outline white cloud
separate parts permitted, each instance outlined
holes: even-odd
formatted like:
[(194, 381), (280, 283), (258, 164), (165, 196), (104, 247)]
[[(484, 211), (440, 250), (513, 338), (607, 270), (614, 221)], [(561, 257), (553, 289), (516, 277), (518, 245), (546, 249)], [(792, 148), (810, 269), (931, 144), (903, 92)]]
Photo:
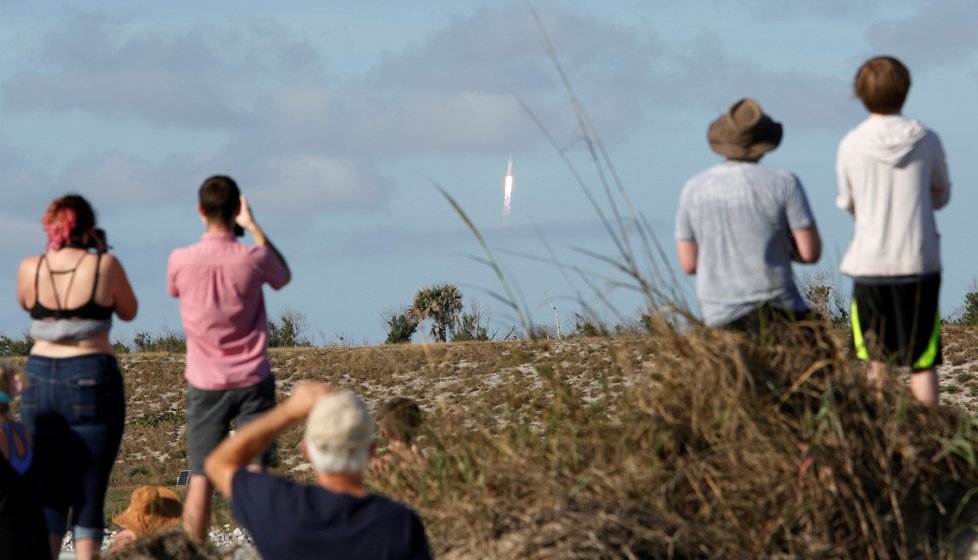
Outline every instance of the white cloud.
[[(269, 153), (307, 149), (362, 158), (387, 158), (426, 153), (499, 151), (535, 145), (543, 139), (515, 96), (522, 97), (544, 123), (569, 140), (575, 135), (574, 114), (541, 43), (542, 36), (528, 10), (521, 6), (508, 5), (501, 8), (481, 10), (471, 17), (453, 19), (450, 24), (398, 56), (390, 55), (358, 81), (336, 85), (324, 79), (288, 84), (260, 100), (254, 108), (254, 130), (241, 141)], [(606, 141), (614, 140), (640, 119), (644, 85), (650, 81), (650, 43), (639, 39), (637, 32), (585, 17), (550, 9), (540, 15), (581, 97)]]
[(67, 189), (83, 193), (93, 202), (104, 201), (109, 207), (133, 207), (150, 204), (155, 204), (165, 199), (171, 187), (165, 179), (169, 174), (164, 168), (115, 152), (94, 160), (82, 162), (68, 168), (57, 182), (65, 185)]
[(744, 6), (756, 17), (762, 21), (779, 21), (797, 19), (822, 18), (830, 20), (837, 20), (843, 18), (863, 17), (876, 11), (883, 7), (893, 8), (902, 3), (909, 3), (911, 0), (821, 0), (813, 2), (785, 2), (781, 0), (752, 0), (745, 4), (730, 4), (739, 10)]
[[(323, 203), (304, 208), (349, 209), (380, 203), (384, 185), (376, 170), (381, 161), (426, 153), (507, 151), (537, 144), (543, 139), (513, 94), (521, 95), (543, 121), (569, 142), (576, 135), (573, 114), (541, 44), (541, 34), (525, 6), (512, 4), (457, 18), (401, 53), (390, 55), (361, 78), (341, 83), (321, 74), (317, 50), (298, 33), (268, 21), (222, 26), (200, 25), (170, 33), (93, 14), (76, 15), (39, 48), (39, 64), (3, 84), (6, 106), (16, 110), (80, 110), (111, 118), (139, 118), (152, 124), (185, 127), (225, 127), (234, 136), (208, 155), (174, 154), (155, 162), (126, 155), (122, 145), (118, 151), (69, 166), (56, 181), (105, 198), (110, 205), (128, 206), (163, 200), (174, 185), (216, 169), (274, 187), (281, 196), (271, 198), (278, 207), (308, 197)], [(599, 20), (550, 8), (541, 11), (541, 17), (606, 142), (612, 140), (638, 121), (642, 83), (648, 79), (648, 43), (634, 32)]]
[[(28, 165), (17, 151), (0, 137), (0, 182), (4, 195), (4, 203), (0, 210), (8, 212), (10, 217), (17, 219), (22, 215), (12, 209), (21, 208), (37, 208), (37, 220), (50, 199), (48, 195), (51, 190), (50, 179), (44, 174)], [(8, 236), (2, 239), (15, 239)]]
[(770, 70), (749, 59), (730, 55), (721, 41), (715, 37), (705, 36), (691, 44), (687, 52), (677, 57), (671, 70), (673, 77), (665, 81), (670, 86), (656, 91), (656, 96), (667, 104), (689, 104), (702, 107), (711, 107), (719, 113), (739, 98), (754, 97), (775, 118), (799, 128), (837, 128), (853, 122), (859, 115), (859, 109), (852, 101), (851, 87), (847, 79), (808, 74), (795, 70)]
[[(43, 194), (47, 186), (44, 177), (28, 167), (9, 145), (0, 138), (0, 183), (3, 187), (4, 197), (4, 204), (0, 211), (0, 239), (5, 240), (0, 246), (0, 258), (8, 263), (15, 263), (29, 252), (37, 252), (43, 248), (43, 238), (40, 220), (48, 202)], [(32, 209), (27, 212), (22, 209)]]
[(254, 189), (261, 194), (265, 207), (275, 210), (305, 210), (317, 213), (334, 211), (339, 208), (347, 209), (376, 204), (383, 187), (382, 182), (371, 167), (359, 165), (351, 160), (317, 155), (304, 154), (300, 155), (274, 157), (263, 160), (255, 172)]
[[(201, 26), (167, 32), (91, 14), (77, 15), (40, 47), (38, 64), (2, 85), (7, 108), (56, 111), (81, 110), (108, 118), (137, 117), (147, 123), (149, 136), (160, 125), (191, 128), (222, 127), (230, 139), (207, 153), (171, 153), (150, 159), (126, 154), (123, 138), (117, 151), (74, 163), (48, 180), (55, 188), (88, 192), (106, 208), (168, 203), (175, 188), (192, 190), (207, 174), (231, 173), (270, 208), (316, 213), (379, 207), (389, 186), (377, 169), (395, 158), (429, 154), (507, 152), (537, 146), (545, 140), (517, 101), (522, 98), (562, 143), (571, 144), (578, 136), (573, 111), (541, 42), (541, 33), (523, 4), (506, 4), (449, 20), (448, 24), (367, 70), (362, 77), (339, 82), (322, 73), (317, 47), (301, 33), (270, 21)], [(847, 82), (790, 71), (770, 71), (751, 61), (731, 57), (717, 41), (701, 40), (667, 51), (649, 31), (606, 22), (599, 15), (577, 14), (553, 6), (541, 9), (541, 18), (569, 77), (604, 141), (610, 146), (634, 131), (647, 113), (687, 107), (721, 110), (740, 95), (755, 95), (775, 117), (795, 127), (819, 127), (851, 122)]]
[(244, 27), (223, 27), (199, 25), (178, 33), (141, 29), (135, 23), (113, 21), (102, 15), (82, 14), (70, 19), (63, 29), (49, 37), (40, 49), (36, 69), (23, 72), (3, 84), (4, 102), (10, 109), (79, 110), (112, 117), (136, 117), (158, 124), (195, 128), (232, 125), (245, 121), (248, 95), (262, 79), (317, 67), (318, 59), (315, 50), (288, 30), (274, 23), (259, 21)]
[(973, 57), (978, 41), (975, 29), (978, 24), (978, 12), (973, 0), (936, 0), (919, 6), (913, 15), (905, 19), (890, 20), (877, 23), (870, 27), (868, 35), (875, 49), (881, 53), (897, 55), (911, 67), (932, 64), (948, 64), (967, 57)]
[[(494, 8), (485, 8), (470, 16), (453, 18), (449, 25), (435, 32), (416, 48), (402, 56), (389, 58), (376, 69), (368, 79), (368, 84), (382, 85), (394, 82), (416, 90), (452, 89), (506, 92), (518, 88), (521, 93), (527, 95), (552, 91), (557, 84), (557, 78), (545, 53), (542, 34), (530, 12), (524, 4), (509, 4)], [(625, 65), (633, 75), (641, 75), (647, 67), (648, 56), (658, 48), (647, 31), (621, 27), (588, 13), (576, 14), (552, 7), (539, 10), (541, 21), (556, 50), (582, 89), (608, 89), (608, 84), (594, 83), (592, 88), (587, 87), (591, 80), (607, 79)]]
[(44, 239), (41, 218), (47, 206), (39, 205), (35, 209), (35, 214), (30, 215), (15, 211), (0, 211), (0, 238), (5, 240), (0, 249), (0, 257), (8, 264), (17, 262), (27, 254), (35, 254), (43, 251)]
[[(462, 225), (443, 228), (433, 227), (429, 222), (412, 227), (377, 225), (358, 231), (327, 245), (323, 245), (319, 253), (322, 257), (374, 257), (380, 255), (402, 255), (434, 252), (449, 253), (476, 247), (472, 233)], [(607, 240), (607, 232), (600, 222), (588, 219), (579, 221), (551, 222), (505, 226), (492, 226), (480, 227), (480, 232), (491, 246), (502, 255), (511, 255), (499, 247), (520, 247), (523, 253), (539, 255), (546, 259), (546, 251), (540, 237), (546, 239), (557, 252), (565, 252), (568, 244)]]
[(53, 193), (82, 192), (100, 211), (110, 213), (119, 210), (136, 210), (152, 206), (183, 206), (195, 202), (198, 185), (208, 176), (219, 173), (232, 175), (239, 183), (243, 191), (265, 208), (278, 213), (326, 213), (381, 205), (386, 184), (377, 174), (373, 165), (345, 158), (304, 153), (276, 154), (251, 158), (247, 152), (223, 153), (207, 157), (172, 156), (157, 163), (115, 152), (94, 160), (81, 162), (68, 168), (54, 180), (54, 186), (47, 190)]

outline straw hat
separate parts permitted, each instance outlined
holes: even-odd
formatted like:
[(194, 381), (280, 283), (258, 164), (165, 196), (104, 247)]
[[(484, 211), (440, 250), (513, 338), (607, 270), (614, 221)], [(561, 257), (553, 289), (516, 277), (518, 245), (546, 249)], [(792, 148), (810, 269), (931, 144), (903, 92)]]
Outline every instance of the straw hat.
[(730, 159), (741, 160), (756, 160), (768, 152), (777, 148), (782, 138), (783, 126), (764, 113), (757, 102), (750, 98), (744, 98), (733, 104), (727, 112), (716, 119), (708, 128), (708, 140), (711, 147), (715, 152)]
[(171, 490), (162, 487), (148, 486), (141, 486), (133, 492), (129, 506), (121, 513), (112, 519), (115, 523), (139, 535), (143, 535), (174, 526), (181, 522), (182, 506), (179, 496)]

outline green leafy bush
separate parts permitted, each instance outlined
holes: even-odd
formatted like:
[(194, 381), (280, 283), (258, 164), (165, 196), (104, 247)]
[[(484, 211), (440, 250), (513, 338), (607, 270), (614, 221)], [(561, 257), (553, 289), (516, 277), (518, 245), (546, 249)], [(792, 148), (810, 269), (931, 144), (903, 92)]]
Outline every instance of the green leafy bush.
[(489, 328), (488, 318), (481, 308), (477, 304), (471, 303), (469, 312), (462, 313), (458, 320), (452, 328), (452, 341), (486, 341), (491, 339)]
[(387, 335), (385, 340), (385, 344), (396, 344), (409, 343), (417, 330), (419, 322), (411, 308), (402, 311), (389, 313), (385, 322), (387, 329)]
[(958, 324), (969, 326), (973, 326), (978, 325), (978, 290), (973, 290), (965, 294), (965, 307), (963, 313), (959, 319)]
[(186, 352), (186, 342), (183, 333), (165, 327), (163, 331), (160, 335), (155, 336), (145, 331), (140, 331), (136, 333), (133, 339), (133, 345), (136, 352), (159, 352), (182, 353)]
[(29, 355), (34, 343), (34, 339), (30, 335), (25, 332), (20, 339), (12, 339), (6, 335), (0, 334), (0, 356), (25, 356)]
[(277, 348), (284, 347), (304, 347), (312, 345), (306, 334), (308, 327), (308, 321), (304, 313), (292, 308), (286, 308), (282, 312), (278, 320), (268, 320), (269, 340), (269, 347)]

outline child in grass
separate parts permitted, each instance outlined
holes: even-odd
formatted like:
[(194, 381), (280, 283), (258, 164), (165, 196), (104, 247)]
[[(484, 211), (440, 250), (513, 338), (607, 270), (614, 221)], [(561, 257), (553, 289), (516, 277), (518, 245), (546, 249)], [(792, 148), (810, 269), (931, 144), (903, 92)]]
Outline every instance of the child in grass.
[(387, 454), (372, 457), (371, 468), (382, 469), (387, 467), (395, 461), (405, 464), (420, 466), (422, 462), (423, 457), (415, 442), (423, 422), (423, 414), (418, 404), (414, 400), (404, 397), (396, 397), (385, 402), (378, 412), (380, 430), (388, 442)]
[(0, 361), (0, 528), (0, 558), (33, 559), (37, 558), (50, 559), (50, 554), (47, 530), (41, 509), (34, 493), (32, 477), (33, 448), (25, 427), (12, 415), (11, 404), (24, 387), (24, 377), (18, 366), (8, 361)]
[(114, 522), (124, 528), (115, 536), (109, 552), (117, 552), (134, 543), (138, 538), (157, 533), (163, 530), (175, 527), (181, 522), (182, 506), (179, 496), (171, 490), (163, 487), (147, 486), (141, 486), (133, 492), (129, 506), (121, 513), (113, 518)]

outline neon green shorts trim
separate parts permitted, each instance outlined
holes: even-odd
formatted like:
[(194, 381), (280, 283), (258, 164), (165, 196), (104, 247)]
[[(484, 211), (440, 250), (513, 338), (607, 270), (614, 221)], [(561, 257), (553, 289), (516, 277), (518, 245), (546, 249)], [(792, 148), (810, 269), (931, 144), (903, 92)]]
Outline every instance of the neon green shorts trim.
[(938, 305), (940, 275), (930, 275), (913, 282), (888, 284), (855, 282), (850, 315), (855, 353), (858, 359), (888, 362), (894, 365), (911, 367), (915, 370), (929, 369), (942, 363), (941, 320)]

